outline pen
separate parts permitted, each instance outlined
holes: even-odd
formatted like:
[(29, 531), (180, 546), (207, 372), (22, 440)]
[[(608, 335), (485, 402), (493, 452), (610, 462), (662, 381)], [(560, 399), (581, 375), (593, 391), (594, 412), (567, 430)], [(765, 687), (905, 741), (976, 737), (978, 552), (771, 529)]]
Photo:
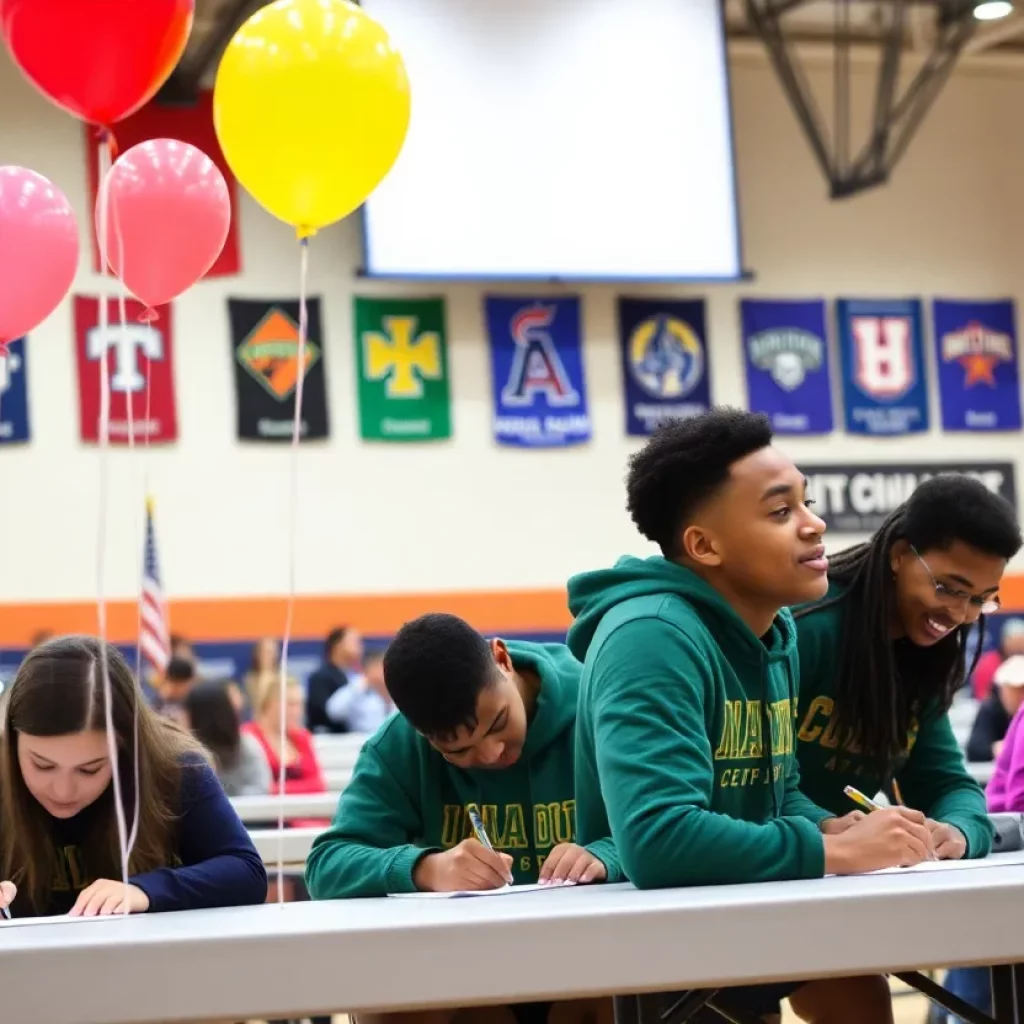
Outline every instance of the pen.
[[(483, 823), (475, 806), (469, 806), (467, 809), (467, 815), (479, 842), (489, 850), (495, 852), (484, 827)], [(512, 879), (510, 875), (508, 880), (511, 885)]]
[(0, 909), (4, 918), (11, 921), (11, 914), (9, 909), (5, 903)]

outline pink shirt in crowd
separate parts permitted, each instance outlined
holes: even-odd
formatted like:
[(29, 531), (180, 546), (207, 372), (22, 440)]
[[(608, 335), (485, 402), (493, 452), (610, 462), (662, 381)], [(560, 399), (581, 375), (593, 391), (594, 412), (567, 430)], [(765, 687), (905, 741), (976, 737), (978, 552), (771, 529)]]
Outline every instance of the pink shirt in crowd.
[(1024, 714), (1024, 706), (1022, 706), (1012, 720), (994, 769), (994, 773), (986, 789), (987, 808), (990, 813), (1014, 812), (1024, 812), (1024, 726), (1021, 721)]

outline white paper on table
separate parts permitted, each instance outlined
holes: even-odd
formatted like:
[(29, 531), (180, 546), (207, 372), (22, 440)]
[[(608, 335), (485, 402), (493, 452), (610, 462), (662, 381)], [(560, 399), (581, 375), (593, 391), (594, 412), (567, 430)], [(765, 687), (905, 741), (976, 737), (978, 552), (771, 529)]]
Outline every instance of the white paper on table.
[(62, 915), (47, 917), (30, 917), (7, 919), (0, 915), (0, 930), (7, 928), (19, 926), (46, 926), (58, 924), (74, 924), (98, 921), (107, 921), (119, 919), (130, 915), (118, 914), (88, 916), (90, 917)]
[(531, 892), (550, 891), (573, 886), (577, 883), (566, 881), (555, 881), (545, 884), (538, 883), (518, 885), (507, 885), (497, 889), (470, 891), (396, 893), (389, 894), (389, 898), (424, 898), (443, 899), (477, 897), (505, 896)]
[(908, 867), (896, 867), (880, 869), (869, 874), (901, 874), (932, 871), (953, 870), (967, 870), (1004, 866), (1009, 866), (1006, 862), (997, 858), (983, 858), (974, 860), (968, 859), (952, 860), (924, 861), (916, 865)]

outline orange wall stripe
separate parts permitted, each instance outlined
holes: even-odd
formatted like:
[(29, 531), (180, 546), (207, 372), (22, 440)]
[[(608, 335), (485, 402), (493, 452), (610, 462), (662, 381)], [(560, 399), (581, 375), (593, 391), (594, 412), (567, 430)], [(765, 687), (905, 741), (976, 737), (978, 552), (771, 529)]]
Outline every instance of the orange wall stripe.
[[(572, 623), (563, 589), (546, 590), (373, 595), (300, 596), (296, 598), (294, 635), (305, 639), (322, 637), (334, 626), (351, 623), (368, 635), (389, 636), (405, 622), (428, 611), (444, 611), (461, 616), (484, 633), (561, 632)], [(230, 597), (211, 599), (182, 599), (170, 601), (171, 629), (197, 642), (226, 642), (250, 640), (264, 634), (280, 636), (285, 618), (285, 597)], [(0, 647), (26, 647), (38, 630), (46, 629), (60, 633), (97, 632), (96, 606), (93, 602), (0, 604)], [(108, 637), (116, 643), (133, 643), (136, 636), (137, 614), (135, 601), (113, 601), (108, 604)], [(1000, 591), (1005, 612), (1024, 613), (1024, 575), (1005, 577)]]
[[(405, 622), (428, 611), (444, 611), (460, 616), (485, 633), (559, 632), (571, 623), (564, 590), (537, 590), (533, 591), (439, 593), (435, 594), (300, 596), (295, 600), (294, 636), (320, 639), (333, 627), (350, 623), (369, 635), (392, 635)], [(197, 642), (227, 642), (252, 639), (265, 634), (280, 636), (283, 630), (286, 607), (285, 597), (230, 597), (211, 599), (182, 599), (169, 601), (171, 630)], [(89, 602), (0, 605), (0, 647), (26, 647), (38, 630), (47, 629), (59, 633), (96, 633), (97, 624), (96, 604)], [(117, 643), (133, 643), (137, 634), (137, 609), (134, 601), (112, 601), (107, 606), (108, 638)]]

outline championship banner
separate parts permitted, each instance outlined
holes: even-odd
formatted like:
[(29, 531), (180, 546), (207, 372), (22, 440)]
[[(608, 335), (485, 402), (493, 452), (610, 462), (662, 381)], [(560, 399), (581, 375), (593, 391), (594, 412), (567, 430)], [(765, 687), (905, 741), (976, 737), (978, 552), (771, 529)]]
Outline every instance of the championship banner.
[(397, 442), (448, 439), (451, 435), (451, 409), (448, 370), (444, 299), (381, 299), (355, 297), (354, 302), (355, 351), (361, 438)]
[(670, 419), (692, 417), (708, 410), (711, 403), (705, 309), (704, 300), (645, 299), (621, 297), (618, 304), (619, 338), (625, 391), (626, 433), (632, 436), (647, 436), (661, 423)]
[(933, 463), (859, 464), (855, 465), (826, 464), (799, 465), (808, 480), (807, 494), (816, 501), (812, 510), (825, 521), (828, 527), (826, 539), (831, 535), (872, 533), (881, 526), (885, 518), (909, 497), (921, 483), (937, 475), (948, 473), (964, 474), (977, 478), (994, 493), (1002, 495), (1017, 509), (1015, 470), (1013, 462), (937, 462)]
[(922, 334), (922, 310), (920, 300), (856, 300), (840, 299), (837, 303), (846, 427), (850, 433), (880, 436), (900, 435), (927, 431), (929, 426), (927, 383)]
[[(299, 379), (299, 300), (267, 300), (229, 299), (228, 303), (237, 405), (237, 437), (247, 441), (290, 442), (293, 436), (297, 384)], [(307, 338), (304, 348), (303, 387), (300, 441), (319, 440), (328, 437), (328, 424), (323, 347), (319, 298), (307, 299)]]
[(544, 298), (494, 296), (485, 298), (485, 316), (490, 344), (495, 411), (494, 428), (498, 444), (522, 447), (558, 447), (584, 443), (592, 437), (592, 427), (587, 404), (582, 356), (580, 305), (578, 297)]
[(74, 301), (74, 319), (79, 391), (80, 435), (83, 442), (98, 442), (100, 422), (100, 373), (105, 360), (110, 387), (110, 412), (109, 437), (111, 445), (128, 445), (130, 428), (136, 442), (163, 443), (178, 440), (173, 367), (172, 308), (170, 304), (156, 308), (158, 318), (151, 323), (139, 322), (147, 307), (133, 299), (125, 300), (127, 323), (120, 324), (118, 299), (107, 299), (108, 325), (104, 336), (98, 324), (99, 302), (97, 298), (75, 296)]
[(28, 408), (26, 353), (26, 339), (22, 338), (6, 344), (6, 355), (0, 346), (0, 443), (24, 443), (30, 439)]
[(966, 302), (935, 299), (933, 303), (934, 333), (943, 429), (947, 431), (1015, 431), (1021, 428), (1018, 358), (1013, 300)]
[[(176, 139), (196, 147), (208, 156), (222, 173), (228, 186), (233, 215), (224, 249), (205, 276), (209, 278), (241, 273), (241, 261), (237, 214), (237, 188), (236, 181), (224, 157), (214, 129), (212, 107), (212, 90), (202, 90), (193, 106), (167, 106), (152, 101), (128, 117), (117, 122), (115, 132), (118, 148), (121, 153), (138, 144), (157, 138)], [(90, 210), (96, 209), (99, 176), (96, 127), (87, 123), (82, 126), (88, 178)], [(93, 270), (100, 271), (98, 244), (94, 232), (91, 231)]]
[(797, 301), (745, 299), (740, 302), (741, 323), (749, 410), (769, 415), (774, 433), (781, 434), (828, 434), (834, 429), (825, 306), (824, 300)]

